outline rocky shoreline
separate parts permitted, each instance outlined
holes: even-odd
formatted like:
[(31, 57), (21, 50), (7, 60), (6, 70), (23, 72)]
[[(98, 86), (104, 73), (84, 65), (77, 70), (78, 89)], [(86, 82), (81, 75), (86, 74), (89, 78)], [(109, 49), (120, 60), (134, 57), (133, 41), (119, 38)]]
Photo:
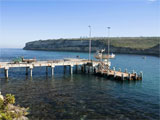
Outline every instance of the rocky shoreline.
[[(27, 50), (35, 50), (52, 51), (63, 51), (80, 52), (88, 52), (88, 40), (67, 40), (64, 39), (60, 40), (42, 40), (30, 42), (26, 43), (25, 47), (22, 49)], [(123, 54), (130, 54), (147, 55), (160, 56), (160, 44), (158, 44), (154, 46), (153, 47), (144, 49), (140, 48), (136, 48), (122, 47), (116, 47), (112, 45), (110, 46), (110, 50), (112, 53)], [(104, 47), (107, 51), (107, 46), (103, 41), (99, 40), (92, 40), (92, 52), (95, 52), (100, 49), (104, 49)]]

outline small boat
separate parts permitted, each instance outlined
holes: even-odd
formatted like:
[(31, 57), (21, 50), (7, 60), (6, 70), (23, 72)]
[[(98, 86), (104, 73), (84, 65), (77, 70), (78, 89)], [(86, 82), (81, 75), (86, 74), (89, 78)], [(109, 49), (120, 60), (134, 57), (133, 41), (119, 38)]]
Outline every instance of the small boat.
[(95, 55), (93, 56), (97, 59), (109, 59), (107, 58), (111, 59), (115, 58), (115, 54), (113, 54), (113, 53), (109, 55), (107, 54), (103, 54), (103, 51), (97, 51)]
[(141, 57), (144, 59), (146, 59), (146, 56)]

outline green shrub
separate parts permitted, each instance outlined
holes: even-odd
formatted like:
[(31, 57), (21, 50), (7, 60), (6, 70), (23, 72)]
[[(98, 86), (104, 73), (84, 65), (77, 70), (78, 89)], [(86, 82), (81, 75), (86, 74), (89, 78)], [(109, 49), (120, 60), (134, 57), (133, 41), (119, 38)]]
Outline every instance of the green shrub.
[(14, 106), (13, 104), (15, 103), (15, 96), (10, 94), (8, 94), (3, 98), (5, 99), (0, 98), (0, 120), (10, 120), (17, 119), (23, 117), (27, 118), (26, 119), (26, 120), (29, 118), (25, 117), (28, 113), (29, 112), (27, 112), (29, 108), (25, 109), (27, 108), (22, 108), (18, 106)]

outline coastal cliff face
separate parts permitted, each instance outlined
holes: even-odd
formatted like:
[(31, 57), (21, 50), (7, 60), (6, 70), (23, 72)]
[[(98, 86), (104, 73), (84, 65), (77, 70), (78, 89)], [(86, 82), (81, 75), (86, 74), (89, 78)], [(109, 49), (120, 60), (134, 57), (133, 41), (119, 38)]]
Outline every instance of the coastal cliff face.
[[(26, 44), (24, 48), (26, 50), (38, 50), (55, 51), (65, 51), (82, 52), (88, 52), (88, 48), (89, 42), (88, 40), (70, 40), (61, 39), (57, 40), (42, 40), (30, 42), (26, 43)], [(138, 48), (124, 47), (118, 47), (111, 44), (110, 49), (110, 51), (114, 53), (127, 54), (138, 54), (151, 55), (160, 56), (160, 46), (158, 43), (157, 45), (150, 48), (145, 48), (147, 49), (142, 48)], [(100, 49), (104, 49), (104, 47), (107, 51), (107, 44), (105, 44), (103, 40), (92, 40), (92, 52), (95, 52)]]

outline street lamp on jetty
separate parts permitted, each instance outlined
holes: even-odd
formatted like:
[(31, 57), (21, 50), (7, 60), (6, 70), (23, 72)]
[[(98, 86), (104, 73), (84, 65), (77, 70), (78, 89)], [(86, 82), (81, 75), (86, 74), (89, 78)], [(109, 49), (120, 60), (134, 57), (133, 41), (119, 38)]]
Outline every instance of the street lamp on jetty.
[(89, 24), (88, 28), (89, 26), (89, 58), (88, 58), (90, 62), (91, 58), (91, 26)]
[(111, 27), (107, 27), (108, 31), (108, 54), (107, 61), (109, 65), (109, 63), (110, 51), (110, 45), (109, 45), (110, 43), (109, 39), (110, 35), (110, 31)]

